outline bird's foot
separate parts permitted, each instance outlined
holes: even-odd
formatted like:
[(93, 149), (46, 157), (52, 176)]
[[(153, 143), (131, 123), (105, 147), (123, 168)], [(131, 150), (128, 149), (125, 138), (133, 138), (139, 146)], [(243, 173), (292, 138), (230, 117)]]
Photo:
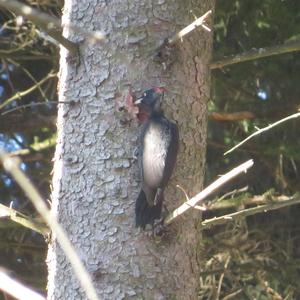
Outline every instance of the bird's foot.
[(164, 219), (162, 218), (158, 219), (155, 219), (153, 225), (152, 232), (153, 230), (153, 235), (156, 237), (162, 237), (166, 231), (166, 226), (164, 224)]

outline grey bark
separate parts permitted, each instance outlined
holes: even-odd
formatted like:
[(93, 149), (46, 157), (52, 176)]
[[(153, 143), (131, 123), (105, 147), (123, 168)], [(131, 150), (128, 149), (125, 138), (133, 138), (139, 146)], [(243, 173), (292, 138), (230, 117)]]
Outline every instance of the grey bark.
[[(215, 6), (213, 0), (200, 1), (162, 0), (152, 1), (140, 0), (133, 1), (65, 0), (63, 23), (73, 22), (86, 29), (103, 31), (108, 35), (105, 44), (92, 45), (86, 42), (81, 42), (80, 52), (81, 56), (78, 66), (65, 50), (61, 49), (59, 95), (59, 101), (76, 101), (75, 105), (60, 104), (58, 115), (58, 139), (54, 162), (52, 209), (68, 233), (87, 269), (91, 273), (101, 299), (196, 299), (198, 283), (198, 248), (200, 235), (197, 230), (198, 212), (189, 213), (170, 226), (167, 234), (159, 242), (134, 227), (134, 203), (139, 190), (139, 175), (137, 164), (132, 158), (133, 149), (137, 146), (138, 127), (135, 121), (125, 122), (116, 108), (116, 95), (131, 88), (137, 92), (154, 86), (165, 86), (168, 91), (165, 96), (164, 106), (167, 116), (178, 123), (181, 138), (179, 155), (175, 175), (165, 195), (168, 209), (176, 208), (185, 198), (175, 185), (180, 184), (191, 196), (202, 189), (206, 143), (207, 103), (209, 96), (209, 63), (211, 55), (212, 35), (199, 29), (195, 31), (178, 44), (173, 63), (165, 68), (151, 57), (152, 52), (166, 38), (193, 21), (190, 10), (199, 16)], [(48, 299), (86, 299), (54, 237), (49, 247), (48, 258), (49, 275), (48, 284)], [(83, 41), (78, 34), (66, 32), (66, 36), (76, 41)]]

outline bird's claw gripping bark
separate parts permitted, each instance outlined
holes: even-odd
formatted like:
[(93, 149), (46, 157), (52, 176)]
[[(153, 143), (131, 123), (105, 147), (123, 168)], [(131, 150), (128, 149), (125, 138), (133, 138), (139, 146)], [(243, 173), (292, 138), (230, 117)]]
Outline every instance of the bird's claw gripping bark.
[(153, 227), (152, 232), (153, 230), (153, 234), (155, 237), (159, 237), (163, 236), (166, 231), (166, 226), (164, 224), (164, 220), (165, 219), (162, 218), (154, 220)]

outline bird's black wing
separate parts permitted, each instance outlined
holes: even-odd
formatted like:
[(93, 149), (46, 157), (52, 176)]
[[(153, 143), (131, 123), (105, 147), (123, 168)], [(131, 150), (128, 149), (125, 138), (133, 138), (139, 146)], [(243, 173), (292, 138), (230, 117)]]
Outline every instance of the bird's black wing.
[(166, 186), (171, 176), (175, 166), (178, 151), (179, 147), (179, 133), (178, 128), (176, 124), (167, 120), (168, 122), (169, 134), (170, 134), (167, 152), (164, 169), (162, 185), (160, 186), (164, 187)]

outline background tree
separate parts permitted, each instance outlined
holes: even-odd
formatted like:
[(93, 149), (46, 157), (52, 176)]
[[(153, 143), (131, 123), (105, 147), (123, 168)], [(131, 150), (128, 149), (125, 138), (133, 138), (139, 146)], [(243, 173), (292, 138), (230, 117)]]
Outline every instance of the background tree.
[[(256, 137), (224, 158), (223, 153), (255, 131), (299, 111), (299, 84), (299, 52), (285, 54), (247, 62), (217, 69), (212, 72), (212, 100), (209, 104), (210, 115), (208, 128), (207, 175), (206, 179), (210, 182), (216, 173), (222, 173), (226, 167), (252, 157), (256, 163), (246, 176), (221, 190), (225, 194), (218, 210), (208, 212), (204, 217), (218, 216), (232, 211), (233, 204), (239, 210), (250, 204), (255, 205), (268, 201), (275, 201), (280, 194), (291, 195), (299, 190), (299, 142), (298, 135), (299, 119), (292, 120)], [(201, 277), (200, 298), (249, 299), (257, 298), (264, 299), (295, 299), (299, 297), (300, 288), (295, 276), (299, 269), (295, 262), (299, 256), (298, 248), (299, 240), (298, 223), (299, 206), (295, 206), (278, 211), (249, 217), (245, 220), (209, 230), (204, 233), (206, 258)], [(214, 60), (218, 61), (225, 56), (239, 54), (249, 50), (288, 44), (299, 40), (299, 27), (298, 16), (294, 12), (299, 10), (299, 3), (294, 2), (252, 1), (219, 1), (216, 8), (214, 40)], [(227, 117), (235, 113), (236, 120)], [(256, 193), (262, 197), (253, 197)], [(214, 113), (219, 113), (219, 119)]]

